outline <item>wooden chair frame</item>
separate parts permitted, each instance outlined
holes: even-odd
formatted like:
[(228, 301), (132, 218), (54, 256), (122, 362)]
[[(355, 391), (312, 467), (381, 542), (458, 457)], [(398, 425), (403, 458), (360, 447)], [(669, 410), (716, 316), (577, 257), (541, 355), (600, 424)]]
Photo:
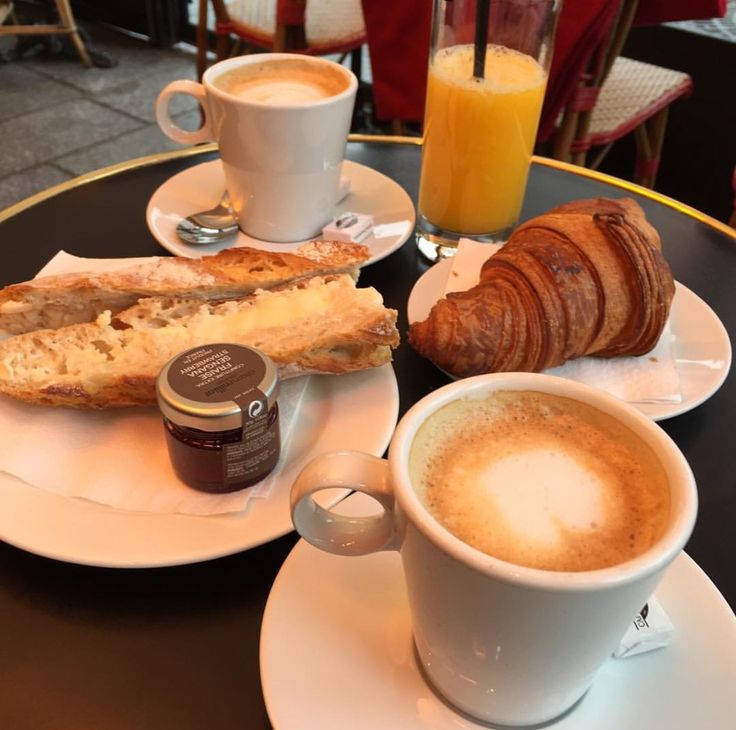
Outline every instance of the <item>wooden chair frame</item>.
[(84, 66), (90, 68), (93, 64), (84, 43), (79, 35), (76, 23), (69, 0), (55, 0), (60, 23), (56, 24), (38, 25), (25, 25), (17, 24), (14, 15), (12, 2), (7, 4), (9, 8), (6, 16), (12, 17), (15, 24), (11, 25), (0, 25), (0, 35), (69, 35), (77, 53)]

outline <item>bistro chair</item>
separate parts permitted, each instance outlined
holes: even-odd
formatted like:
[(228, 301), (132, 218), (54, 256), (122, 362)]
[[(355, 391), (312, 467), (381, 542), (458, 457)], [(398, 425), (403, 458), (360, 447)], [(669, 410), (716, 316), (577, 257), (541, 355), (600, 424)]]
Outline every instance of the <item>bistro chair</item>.
[(647, 187), (653, 187), (656, 179), (670, 106), (677, 99), (688, 95), (693, 87), (689, 74), (619, 56), (629, 31), (638, 5), (638, 0), (623, 0), (615, 23), (605, 42), (595, 50), (571, 98), (566, 105), (553, 138), (552, 154), (554, 158), (597, 169), (614, 142), (633, 132), (636, 149), (636, 157), (633, 181)]
[[(366, 39), (361, 0), (229, 0), (210, 0), (215, 16), (216, 61), (236, 54), (242, 45), (246, 49), (304, 53), (309, 55), (352, 54), (351, 63), (356, 76), (360, 77), (360, 50)], [(208, 45), (207, 15), (209, 0), (199, 0), (199, 15), (197, 33), (197, 70), (200, 78), (207, 65), (206, 57)]]
[[(0, 3), (0, 35), (32, 36), (51, 35), (68, 35), (83, 65), (88, 68), (93, 65), (84, 43), (79, 34), (69, 0), (55, 0), (59, 21), (55, 24), (16, 24), (14, 16), (12, 2)], [(14, 24), (8, 25), (3, 22), (10, 17)]]

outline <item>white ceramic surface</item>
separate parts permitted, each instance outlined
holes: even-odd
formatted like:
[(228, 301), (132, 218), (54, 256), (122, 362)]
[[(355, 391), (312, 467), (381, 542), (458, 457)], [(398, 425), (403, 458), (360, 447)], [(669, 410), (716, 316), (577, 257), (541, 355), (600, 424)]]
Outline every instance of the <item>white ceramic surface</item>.
[[(695, 408), (716, 393), (727, 377), (732, 361), (732, 349), (727, 331), (714, 311), (696, 294), (680, 283), (676, 281), (676, 294), (672, 304), (670, 324), (673, 337), (673, 352), (678, 368), (683, 399), (681, 403), (637, 403), (631, 404), (656, 422), (679, 415)], [(418, 279), (409, 296), (407, 308), (409, 322), (422, 321), (427, 317), (432, 307), (442, 295), (453, 262), (448, 259), (431, 267)]]
[[(296, 241), (315, 235), (328, 220), (337, 198), (340, 173), (358, 85), (357, 77), (347, 68), (328, 59), (295, 54), (269, 53), (236, 56), (213, 64), (203, 75), (201, 84), (188, 80), (172, 81), (160, 92), (155, 105), (156, 117), (163, 132), (176, 142), (190, 145), (212, 140), (218, 143), (232, 206), (238, 216), (241, 229), (258, 238), (276, 241)], [(228, 72), (251, 68), (262, 74), (265, 64), (275, 69), (293, 69), (294, 64), (308, 68), (313, 75), (337, 79), (336, 94), (288, 104), (283, 97), (267, 100), (228, 93), (218, 86), (217, 79)], [(194, 133), (180, 129), (169, 116), (168, 101), (176, 94), (189, 94), (197, 100), (204, 112), (203, 126)]]
[[(271, 494), (266, 499), (252, 500), (244, 513), (205, 517), (135, 513), (117, 510), (85, 500), (65, 498), (31, 486), (5, 473), (0, 473), (0, 538), (30, 552), (74, 563), (114, 567), (147, 567), (191, 563), (234, 553), (265, 543), (293, 530), (289, 514), (289, 491), (294, 477), (310, 459), (322, 452), (338, 448), (360, 449), (378, 455), (384, 452), (395, 426), (398, 413), (398, 391), (395, 375), (390, 364), (377, 369), (340, 376), (314, 376), (304, 399), (290, 444), (287, 462)], [(325, 505), (345, 495), (345, 490), (326, 496)]]
[[(225, 187), (224, 176), (220, 160), (213, 160), (189, 168), (173, 176), (159, 187), (152, 196), (147, 207), (146, 218), (151, 233), (164, 248), (173, 254), (191, 258), (214, 254), (223, 249), (233, 246), (244, 246), (273, 251), (290, 251), (305, 242), (281, 243), (258, 240), (240, 231), (232, 238), (220, 243), (194, 246), (183, 242), (176, 233), (176, 225), (185, 217), (193, 213), (211, 208), (216, 204)], [(370, 248), (371, 256), (366, 265), (378, 261), (396, 250), (406, 241), (413, 230), (415, 221), (415, 209), (409, 196), (396, 182), (369, 167), (350, 161), (344, 161), (342, 172), (351, 182), (351, 191), (335, 208), (335, 217), (347, 211), (374, 216), (374, 231), (360, 243)]]
[[(263, 619), (260, 655), (262, 687), (270, 719), (276, 730), (372, 730), (389, 727), (404, 730), (459, 730), (485, 727), (453, 711), (432, 692), (418, 669), (412, 642), (409, 611), (399, 555), (387, 552), (349, 559), (324, 553), (302, 540), (295, 546), (274, 582)], [(668, 570), (655, 593), (676, 628), (669, 647), (626, 659), (608, 659), (590, 691), (568, 715), (545, 727), (556, 730), (618, 730), (641, 727), (650, 730), (731, 729), (736, 715), (736, 617), (711, 581), (687, 555), (681, 554)], [(339, 506), (351, 514), (369, 514), (376, 506), (369, 498), (356, 493)]]
[[(309, 464), (293, 484), (291, 496), (292, 518), (300, 535), (319, 548), (341, 555), (359, 556), (378, 550), (399, 549), (408, 590), (414, 635), (421, 665), (431, 681), (450, 702), (475, 718), (503, 725), (529, 725), (551, 721), (584, 696), (598, 669), (615, 649), (628, 624), (654, 590), (664, 570), (677, 557), (691, 534), (698, 508), (694, 477), (682, 453), (666, 433), (640, 412), (600, 390), (568, 379), (533, 373), (499, 373), (462, 379), (436, 390), (412, 406), (397, 425), (387, 462), (368, 455), (345, 452), (324, 455)], [(599, 569), (576, 572), (559, 572), (535, 569), (499, 560), (469, 546), (440, 525), (422, 502), (409, 476), (410, 451), (418, 430), (434, 412), (459, 399), (473, 400), (498, 390), (530, 390), (578, 400), (607, 413), (638, 436), (650, 447), (666, 472), (671, 505), (666, 528), (648, 550), (627, 561)], [(385, 508), (379, 516), (358, 520), (329, 513), (312, 500), (321, 489), (337, 485), (366, 493)]]

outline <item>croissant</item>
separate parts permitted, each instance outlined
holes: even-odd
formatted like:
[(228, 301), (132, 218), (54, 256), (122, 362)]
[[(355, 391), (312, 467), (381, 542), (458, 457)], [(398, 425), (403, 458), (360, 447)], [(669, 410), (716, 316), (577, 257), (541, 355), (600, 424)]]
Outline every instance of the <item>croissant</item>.
[(655, 346), (666, 323), (675, 289), (671, 271), (662, 253), (660, 238), (634, 200), (589, 199), (562, 205), (519, 226), (500, 251), (483, 263), (479, 284), (467, 291), (449, 294), (435, 305), (425, 321), (411, 324), (408, 340), (416, 351), (456, 378), (489, 372), (514, 371), (539, 372), (587, 354), (603, 357), (646, 354)]

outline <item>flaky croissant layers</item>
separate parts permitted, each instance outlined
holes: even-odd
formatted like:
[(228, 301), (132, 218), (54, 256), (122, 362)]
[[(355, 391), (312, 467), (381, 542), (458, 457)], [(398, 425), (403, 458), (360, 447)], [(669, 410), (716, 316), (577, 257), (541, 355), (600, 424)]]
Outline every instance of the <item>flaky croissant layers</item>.
[(647, 354), (657, 343), (668, 317), (675, 289), (671, 271), (662, 254), (660, 238), (634, 200), (589, 199), (565, 204), (527, 222), (516, 229), (505, 246), (482, 266), (479, 284), (466, 292), (452, 293), (435, 304), (427, 320), (410, 325), (409, 342), (417, 351), (456, 378), (489, 372), (516, 371), (539, 372), (587, 354), (603, 357)]

